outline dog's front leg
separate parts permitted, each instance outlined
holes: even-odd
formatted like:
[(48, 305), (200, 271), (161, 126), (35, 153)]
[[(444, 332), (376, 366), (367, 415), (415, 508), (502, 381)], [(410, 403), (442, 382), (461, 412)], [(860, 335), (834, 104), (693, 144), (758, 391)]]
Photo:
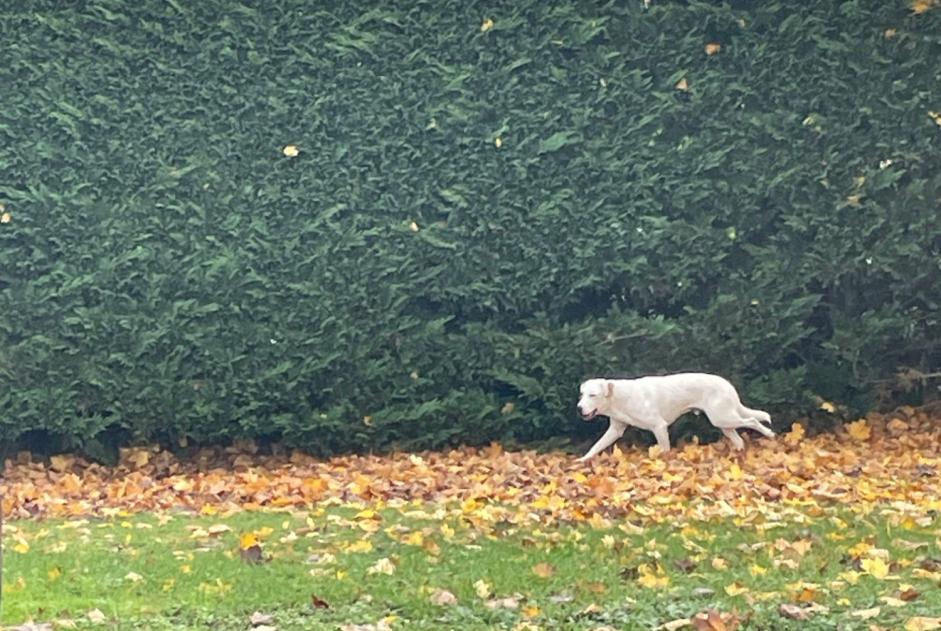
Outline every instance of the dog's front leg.
[(668, 429), (668, 425), (664, 423), (664, 424), (655, 426), (651, 428), (661, 452), (665, 453), (670, 451), (670, 443)]
[(611, 420), (608, 430), (602, 436), (590, 449), (585, 455), (576, 460), (582, 462), (586, 461), (593, 457), (614, 443), (622, 436), (625, 431), (626, 427), (621, 424)]

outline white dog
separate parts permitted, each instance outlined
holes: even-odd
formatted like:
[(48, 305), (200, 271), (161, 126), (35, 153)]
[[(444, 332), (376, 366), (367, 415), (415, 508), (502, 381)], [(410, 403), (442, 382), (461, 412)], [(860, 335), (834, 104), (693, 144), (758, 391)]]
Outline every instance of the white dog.
[(670, 449), (668, 427), (681, 415), (690, 411), (703, 411), (709, 419), (732, 443), (736, 450), (744, 449), (744, 442), (737, 432), (737, 428), (753, 429), (770, 438), (775, 434), (761, 423), (770, 424), (770, 416), (765, 412), (744, 407), (734, 386), (727, 380), (716, 375), (701, 373), (682, 373), (664, 376), (651, 376), (634, 379), (590, 379), (581, 384), (577, 409), (582, 418), (587, 421), (598, 415), (607, 415), (610, 420), (609, 428), (604, 434), (579, 461), (587, 461), (619, 439), (629, 425), (652, 431), (661, 449), (665, 452)]

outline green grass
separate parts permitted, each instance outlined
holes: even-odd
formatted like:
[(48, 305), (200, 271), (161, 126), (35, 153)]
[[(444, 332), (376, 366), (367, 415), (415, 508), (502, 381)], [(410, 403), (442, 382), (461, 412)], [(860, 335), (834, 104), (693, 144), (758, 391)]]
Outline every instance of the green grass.
[[(344, 623), (375, 624), (386, 617), (394, 629), (511, 629), (525, 621), (544, 629), (649, 628), (711, 608), (747, 615), (745, 628), (803, 629), (866, 628), (873, 623), (899, 629), (909, 617), (941, 613), (941, 588), (929, 569), (939, 556), (939, 522), (933, 515), (915, 516), (877, 507), (873, 512), (784, 510), (784, 515), (704, 521), (685, 519), (663, 523), (561, 524), (519, 523), (522, 513), (466, 512), (411, 505), (379, 510), (380, 521), (349, 507), (331, 507), (308, 514), (244, 512), (225, 516), (174, 515), (171, 519), (150, 514), (81, 521), (21, 521), (5, 525), (4, 623), (72, 619), (84, 628), (89, 610), (99, 609), (108, 619), (108, 629), (249, 629), (249, 616), (256, 611), (273, 615), (277, 629), (337, 628)], [(886, 551), (890, 577), (844, 574), (859, 566), (860, 541)], [(778, 614), (778, 606), (801, 594), (828, 608), (805, 621), (791, 621)], [(267, 562), (252, 565), (239, 556), (239, 534), (260, 530)], [(475, 587), (477, 580), (488, 583), (493, 599), (520, 594), (519, 609), (488, 608)], [(920, 594), (900, 607), (879, 599), (896, 596), (908, 584)], [(447, 589), (457, 597), (457, 605), (435, 605), (430, 600), (435, 589)], [(643, 586), (645, 568), (670, 580), (666, 586)], [(369, 568), (385, 557), (394, 565), (394, 574), (370, 573)], [(868, 621), (849, 615), (851, 611), (880, 606), (880, 615)], [(552, 576), (538, 577), (532, 568), (541, 563), (552, 565)], [(360, 552), (346, 548), (358, 541), (370, 541), (371, 549)], [(220, 524), (230, 528), (209, 537), (202, 532)], [(372, 523), (380, 526), (372, 535), (359, 526)], [(312, 596), (330, 605), (326, 609), (312, 606)], [(803, 540), (794, 550), (786, 544)]]

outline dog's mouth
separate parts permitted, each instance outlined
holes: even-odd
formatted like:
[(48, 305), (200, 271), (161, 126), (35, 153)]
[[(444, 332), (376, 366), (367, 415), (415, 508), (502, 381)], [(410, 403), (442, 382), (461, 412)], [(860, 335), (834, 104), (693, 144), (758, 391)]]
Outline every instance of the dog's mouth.
[(586, 413), (580, 413), (581, 418), (586, 421), (593, 419), (597, 414), (597, 409), (595, 409), (590, 412)]

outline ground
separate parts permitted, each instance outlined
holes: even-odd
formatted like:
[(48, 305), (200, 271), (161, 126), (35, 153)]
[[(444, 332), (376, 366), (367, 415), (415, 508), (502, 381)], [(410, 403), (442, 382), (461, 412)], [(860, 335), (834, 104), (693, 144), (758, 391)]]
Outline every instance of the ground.
[(183, 463), (163, 450), (128, 449), (117, 467), (107, 468), (64, 455), (41, 464), (24, 455), (7, 465), (4, 482), (4, 622), (13, 628), (204, 629), (654, 629), (941, 629), (941, 507), (941, 421), (909, 410), (846, 425), (832, 434), (808, 437), (799, 426), (773, 440), (751, 438), (744, 454), (733, 454), (725, 443), (683, 446), (667, 456), (634, 448), (607, 454), (588, 464), (577, 464), (569, 453), (504, 452), (499, 446), (434, 453), (342, 457), (323, 462), (298, 453), (259, 455), (248, 443), (228, 450), (208, 450)]

